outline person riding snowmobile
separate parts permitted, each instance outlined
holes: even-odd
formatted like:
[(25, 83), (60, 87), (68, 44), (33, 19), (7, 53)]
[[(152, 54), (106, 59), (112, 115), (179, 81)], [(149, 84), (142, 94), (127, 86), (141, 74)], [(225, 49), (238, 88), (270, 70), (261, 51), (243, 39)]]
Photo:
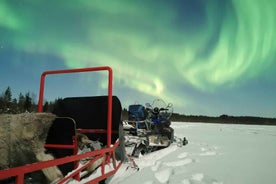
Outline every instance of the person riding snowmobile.
[(164, 117), (160, 116), (160, 111), (162, 111), (162, 109), (160, 109), (157, 107), (155, 107), (151, 112), (151, 120), (153, 123), (153, 129), (154, 133), (155, 133), (167, 136), (171, 142), (173, 141), (174, 137), (174, 132), (173, 128), (170, 127), (171, 123), (172, 122), (168, 119)]

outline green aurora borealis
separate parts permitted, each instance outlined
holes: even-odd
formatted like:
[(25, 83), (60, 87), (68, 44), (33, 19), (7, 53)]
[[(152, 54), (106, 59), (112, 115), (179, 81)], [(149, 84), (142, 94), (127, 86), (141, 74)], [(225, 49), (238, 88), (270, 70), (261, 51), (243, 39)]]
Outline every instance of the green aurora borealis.
[[(270, 0), (206, 0), (185, 0), (161, 1), (146, 0), (138, 1), (130, 0), (106, 1), (96, 0), (92, 1), (82, 0), (75, 1), (9, 0), (1, 0), (0, 5), (0, 45), (16, 51), (24, 52), (30, 55), (50, 55), (60, 59), (69, 68), (109, 65), (114, 69), (114, 85), (121, 88), (136, 91), (136, 95), (155, 97), (160, 97), (173, 103), (179, 112), (186, 110), (193, 106), (195, 112), (199, 101), (193, 99), (197, 95), (206, 94), (206, 97), (216, 95), (225, 98), (222, 94), (226, 91), (230, 92), (237, 88), (241, 89), (249, 83), (253, 83), (258, 79), (275, 81), (276, 55), (276, 1)], [(200, 107), (198, 111), (206, 114), (217, 115), (221, 113)], [(132, 103), (135, 99), (123, 99), (126, 103)], [(273, 112), (262, 112), (266, 115), (272, 116)], [(254, 113), (256, 110), (244, 113)], [(128, 94), (128, 98), (132, 95)]]

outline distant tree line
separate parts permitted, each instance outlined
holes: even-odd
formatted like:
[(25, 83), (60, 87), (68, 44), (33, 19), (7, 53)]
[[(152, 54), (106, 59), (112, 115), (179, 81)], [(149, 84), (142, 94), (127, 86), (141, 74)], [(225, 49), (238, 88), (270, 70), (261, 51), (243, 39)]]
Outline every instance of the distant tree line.
[[(37, 112), (37, 108), (38, 106), (36, 102), (36, 95), (33, 93), (28, 92), (24, 94), (21, 92), (19, 93), (18, 98), (14, 98), (12, 94), (12, 91), (10, 87), (7, 87), (0, 95), (0, 114), (15, 114), (27, 112)], [(56, 102), (60, 99), (58, 99), (53, 102), (50, 102), (46, 101), (43, 106), (43, 111), (46, 112), (51, 112), (53, 109)]]
[[(251, 116), (231, 116), (224, 114), (220, 116), (216, 117), (205, 116), (199, 115), (188, 115), (173, 113), (171, 117), (171, 121), (182, 122), (198, 122), (213, 123), (236, 124), (247, 124), (270, 125), (276, 125), (276, 118), (255, 117)], [(24, 94), (20, 92), (17, 98), (13, 98), (11, 88), (7, 86), (7, 89), (3, 91), (0, 95), (0, 114), (15, 114), (27, 112), (37, 112), (37, 108), (38, 106), (36, 102), (36, 95), (32, 93), (28, 92)], [(53, 101), (49, 102), (45, 100), (43, 107), (43, 112), (52, 112), (56, 104), (62, 99), (60, 98)], [(126, 108), (122, 108), (122, 119), (127, 121), (128, 117), (128, 111)]]
[(172, 121), (183, 122), (195, 122), (214, 123), (233, 124), (247, 124), (266, 125), (276, 125), (276, 118), (255, 117), (253, 116), (231, 116), (224, 114), (220, 116), (216, 117), (205, 116), (199, 115), (186, 115), (174, 113), (173, 114), (171, 118)]

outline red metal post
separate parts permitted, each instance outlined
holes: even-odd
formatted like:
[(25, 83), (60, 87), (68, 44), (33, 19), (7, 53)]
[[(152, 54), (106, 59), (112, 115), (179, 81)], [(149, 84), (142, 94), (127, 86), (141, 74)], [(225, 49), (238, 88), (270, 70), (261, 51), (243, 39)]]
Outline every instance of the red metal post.
[(44, 91), (45, 77), (46, 74), (43, 73), (41, 76), (40, 85), (39, 99), (38, 104), (38, 112), (42, 112), (43, 110), (43, 103)]
[(110, 68), (108, 69), (109, 73), (108, 90), (108, 111), (107, 118), (108, 116), (107, 123), (107, 146), (110, 147), (111, 143), (112, 124), (112, 94), (113, 96), (112, 91), (112, 82), (113, 76), (112, 69)]

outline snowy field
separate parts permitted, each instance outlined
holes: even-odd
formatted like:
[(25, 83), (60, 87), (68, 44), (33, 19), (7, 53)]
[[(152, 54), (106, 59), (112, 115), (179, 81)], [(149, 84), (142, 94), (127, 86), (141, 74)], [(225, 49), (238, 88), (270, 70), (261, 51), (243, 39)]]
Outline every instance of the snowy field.
[(134, 160), (141, 170), (137, 171), (131, 168), (127, 168), (128, 164), (124, 164), (116, 174), (106, 182), (112, 184), (156, 184), (160, 183), (181, 184), (276, 184), (276, 126), (242, 125), (209, 124), (201, 123), (187, 123), (175, 122), (171, 124), (175, 130), (176, 137), (187, 137), (189, 144), (180, 148), (176, 145), (172, 145), (168, 148), (148, 154)]

